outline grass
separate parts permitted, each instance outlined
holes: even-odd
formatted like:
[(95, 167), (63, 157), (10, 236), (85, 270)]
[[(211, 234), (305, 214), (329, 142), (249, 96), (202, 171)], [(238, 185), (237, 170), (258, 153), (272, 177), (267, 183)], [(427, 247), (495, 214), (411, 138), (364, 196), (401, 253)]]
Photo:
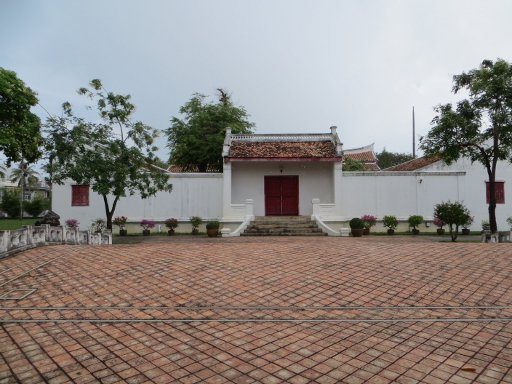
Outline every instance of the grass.
[(23, 218), (23, 220), (17, 219), (13, 219), (7, 218), (9, 219), (0, 219), (0, 230), (12, 230), (19, 229), (24, 225), (34, 225), (37, 220), (37, 218)]

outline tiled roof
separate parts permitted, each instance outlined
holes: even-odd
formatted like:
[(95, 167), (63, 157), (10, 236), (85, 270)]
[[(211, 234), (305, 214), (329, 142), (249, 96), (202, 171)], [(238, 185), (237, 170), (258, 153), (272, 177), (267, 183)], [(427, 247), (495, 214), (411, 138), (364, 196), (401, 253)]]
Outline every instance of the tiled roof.
[(388, 168), (387, 168), (382, 171), (413, 171), (418, 170), (436, 162), (441, 159), (438, 157), (432, 157), (428, 158), (424, 157), (420, 157)]
[(376, 162), (376, 158), (373, 151), (369, 151), (352, 153), (348, 151), (344, 151), (344, 157), (346, 157), (356, 161), (369, 162)]
[(330, 141), (312, 141), (290, 142), (285, 141), (263, 142), (235, 141), (231, 143), (229, 158), (234, 158), (337, 158), (335, 144)]
[(378, 163), (365, 163), (365, 171), (380, 171), (380, 167), (376, 164)]

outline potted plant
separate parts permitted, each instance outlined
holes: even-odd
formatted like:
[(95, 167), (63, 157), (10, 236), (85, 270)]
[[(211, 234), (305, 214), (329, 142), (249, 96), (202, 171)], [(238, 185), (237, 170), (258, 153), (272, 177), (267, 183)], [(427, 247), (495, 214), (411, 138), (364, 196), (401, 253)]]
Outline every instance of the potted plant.
[(106, 222), (104, 219), (100, 218), (99, 218), (92, 222), (91, 229), (93, 233), (102, 233), (105, 231), (106, 227)]
[(423, 216), (419, 215), (411, 215), (408, 219), (409, 227), (412, 227), (412, 231), (411, 229), (412, 234), (416, 235), (419, 234), (419, 229), (415, 228), (418, 226), (424, 221)]
[(363, 234), (364, 227), (364, 223), (362, 219), (358, 218), (352, 218), (349, 223), (350, 229), (351, 227), (351, 232), (353, 237), (361, 237)]
[(125, 226), (127, 221), (127, 217), (123, 216), (117, 216), (119, 217), (115, 217), (113, 221), (113, 224), (119, 227), (119, 235), (121, 236), (125, 236), (127, 235), (127, 231)]
[(462, 235), (468, 235), (470, 234), (470, 230), (468, 227), (473, 223), (474, 219), (474, 217), (473, 217), (468, 214), (467, 213), (465, 221), (462, 225), (463, 227), (461, 233), (462, 231)]
[(388, 228), (387, 233), (389, 235), (393, 235), (395, 230), (398, 225), (398, 221), (396, 217), (396, 216), (391, 215), (387, 215), (383, 217), (383, 226)]
[(168, 234), (169, 235), (173, 235), (175, 231), (175, 227), (176, 229), (178, 225), (178, 220), (174, 218), (170, 218), (165, 221), (165, 224), (168, 229), (169, 227)]
[(206, 229), (208, 237), (217, 237), (218, 235), (220, 225), (219, 221), (215, 220), (207, 222), (206, 227)]
[(195, 235), (199, 234), (199, 230), (198, 228), (201, 223), (202, 223), (202, 219), (200, 217), (196, 216), (192, 216), (191, 218), (190, 216), (190, 222), (192, 226), (192, 234)]
[(65, 221), (65, 224), (68, 228), (73, 229), (77, 228), (79, 227), (79, 223), (78, 220), (74, 219), (69, 219)]
[(377, 217), (372, 215), (366, 214), (361, 217), (361, 219), (364, 224), (364, 229), (363, 233), (364, 235), (368, 235), (370, 231), (370, 228), (376, 225)]
[(433, 224), (437, 226), (437, 234), (440, 235), (444, 235), (445, 231), (446, 230), (442, 227), (447, 224), (441, 219), (439, 217), (435, 216), (433, 222)]
[(144, 229), (143, 230), (142, 232), (144, 236), (149, 236), (150, 234), (150, 229), (154, 227), (155, 225), (154, 221), (146, 219), (144, 219), (140, 222), (140, 226)]

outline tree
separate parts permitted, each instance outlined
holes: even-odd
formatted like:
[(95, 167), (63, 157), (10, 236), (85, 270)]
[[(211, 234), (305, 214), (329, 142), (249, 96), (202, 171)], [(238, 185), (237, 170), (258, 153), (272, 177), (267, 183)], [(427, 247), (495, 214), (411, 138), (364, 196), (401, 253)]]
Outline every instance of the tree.
[(24, 204), (24, 209), (27, 213), (33, 217), (37, 217), (45, 210), (49, 208), (49, 200), (44, 198), (40, 196), (36, 196), (30, 201), (25, 201)]
[(364, 162), (352, 159), (353, 158), (346, 157), (343, 159), (342, 170), (345, 171), (366, 171), (366, 166)]
[(433, 127), (426, 136), (420, 139), (420, 147), (427, 156), (437, 155), (448, 164), (452, 163), (461, 157), (469, 157), (472, 162), (479, 162), (485, 167), (488, 176), (490, 197), (489, 202), (489, 220), (492, 233), (497, 233), (495, 184), (497, 161), (502, 160), (512, 161), (512, 65), (504, 60), (499, 59), (494, 62), (489, 60), (484, 60), (479, 68), (453, 77), (453, 90), (455, 94), (462, 90), (469, 91), (469, 97), (458, 102), (454, 109), (451, 104), (440, 105), (435, 108), (437, 115), (432, 122)]
[(16, 73), (0, 67), (0, 149), (5, 155), (7, 164), (9, 167), (12, 161), (16, 162), (24, 160), (31, 162), (36, 161), (40, 156), (39, 146), (41, 145), (42, 139), (40, 130), (41, 124), (39, 117), (30, 112), (30, 108), (36, 105), (38, 101), (36, 93), (26, 86), (22, 80), (18, 79)]
[(50, 181), (61, 184), (68, 178), (80, 184), (89, 184), (93, 190), (103, 197), (107, 224), (107, 228), (112, 229), (112, 219), (118, 200), (127, 194), (132, 195), (137, 192), (144, 198), (154, 195), (161, 190), (170, 190), (172, 186), (168, 184), (168, 175), (156, 168), (157, 158), (154, 153), (158, 149), (154, 144), (154, 140), (157, 136), (157, 131), (139, 121), (135, 122), (131, 120), (135, 107), (130, 101), (130, 97), (105, 91), (100, 80), (96, 79), (90, 82), (90, 88), (81, 88), (78, 92), (96, 101), (96, 107), (101, 118), (102, 123), (92, 123), (75, 116), (69, 103), (63, 103), (63, 117), (50, 117), (46, 124), (47, 133), (46, 147), (49, 152), (47, 170), (50, 175)]
[[(449, 201), (435, 205), (434, 210), (434, 217), (445, 223), (449, 225), (451, 239), (454, 243), (456, 241), (458, 234), (459, 226), (465, 225), (472, 220), (469, 210), (460, 202), (456, 202), (452, 203)], [(455, 226), (455, 230), (454, 230), (453, 226)]]
[(23, 187), (28, 186), (29, 188), (35, 186), (39, 181), (38, 176), (39, 176), (38, 172), (33, 169), (28, 163), (22, 161), (17, 168), (13, 169), (10, 176), (10, 181), (16, 183), (17, 183), (18, 187)]
[(376, 154), (377, 160), (377, 164), (380, 169), (385, 169), (405, 162), (413, 159), (412, 154), (405, 153), (389, 152), (384, 148), (381, 152)]
[(206, 96), (196, 93), (185, 105), (180, 108), (180, 114), (184, 115), (183, 119), (172, 117), (170, 126), (166, 131), (168, 138), (168, 147), (171, 151), (169, 160), (171, 164), (179, 165), (185, 170), (197, 170), (201, 173), (211, 169), (222, 172), (223, 164), (222, 151), (226, 128), (231, 128), (233, 134), (251, 133), (254, 124), (248, 121), (249, 116), (243, 107), (234, 105), (229, 95), (223, 89), (218, 89), (218, 103), (210, 103), (206, 101)]

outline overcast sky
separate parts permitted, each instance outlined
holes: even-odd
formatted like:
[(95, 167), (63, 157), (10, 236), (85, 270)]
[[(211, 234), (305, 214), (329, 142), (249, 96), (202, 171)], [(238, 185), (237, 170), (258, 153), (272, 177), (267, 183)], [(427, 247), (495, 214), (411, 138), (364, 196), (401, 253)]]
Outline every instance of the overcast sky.
[[(412, 152), (412, 107), (415, 106), (417, 136), (425, 134), (429, 128), (435, 105), (457, 100), (451, 93), (453, 75), (476, 68), (483, 60), (501, 58), (512, 62), (512, 0), (484, 0), (395, 0), (250, 0), (89, 0), (85, 1), (53, 0), (0, 0), (0, 66), (15, 71), (24, 82), (37, 92), (41, 104), (51, 113), (59, 114), (62, 102), (82, 103), (84, 99), (75, 92), (94, 78), (100, 78), (106, 88), (117, 93), (130, 94), (137, 108), (136, 118), (160, 130), (168, 127), (171, 116), (177, 116), (180, 107), (196, 92), (213, 95), (219, 86), (229, 91), (236, 103), (245, 107), (256, 125), (256, 133), (328, 133), (330, 125), (336, 125), (345, 149), (375, 143), (375, 151)], [(167, 160), (168, 150), (164, 148), (159, 155)], [(44, 111), (38, 107), (35, 112), (44, 118)]]

